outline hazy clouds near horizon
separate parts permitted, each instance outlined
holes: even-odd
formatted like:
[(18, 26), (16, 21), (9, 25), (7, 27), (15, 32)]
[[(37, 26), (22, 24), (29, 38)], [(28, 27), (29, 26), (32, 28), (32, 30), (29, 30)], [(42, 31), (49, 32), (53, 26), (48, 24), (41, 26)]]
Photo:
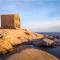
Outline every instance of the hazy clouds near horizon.
[(23, 28), (27, 28), (31, 30), (31, 31), (35, 31), (38, 32), (36, 31), (46, 32), (44, 31), (49, 32), (60, 32), (60, 1), (58, 0), (52, 0), (54, 1), (50, 0), (0, 0), (0, 14), (14, 14), (12, 13), (16, 14), (14, 13), (19, 13), (21, 17), (21, 23)]

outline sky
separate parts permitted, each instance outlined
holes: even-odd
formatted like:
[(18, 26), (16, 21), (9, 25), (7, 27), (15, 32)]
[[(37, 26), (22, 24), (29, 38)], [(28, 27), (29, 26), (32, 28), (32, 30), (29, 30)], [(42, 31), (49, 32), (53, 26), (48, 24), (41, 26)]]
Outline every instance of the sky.
[(60, 32), (60, 0), (0, 0), (0, 15), (3, 14), (14, 14), (19, 13), (21, 20), (21, 26), (22, 28), (26, 28), (32, 31), (37, 32)]

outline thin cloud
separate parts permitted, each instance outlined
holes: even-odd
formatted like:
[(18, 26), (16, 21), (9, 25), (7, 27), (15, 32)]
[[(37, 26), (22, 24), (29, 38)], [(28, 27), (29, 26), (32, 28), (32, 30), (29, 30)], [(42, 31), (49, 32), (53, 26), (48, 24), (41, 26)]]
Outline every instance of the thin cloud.
[(52, 0), (54, 1), (50, 0), (0, 0), (0, 14), (7, 14), (8, 12), (8, 14), (12, 13), (10, 14), (18, 12), (21, 16), (22, 17), (22, 21), (21, 24), (22, 22), (22, 27), (25, 27), (33, 31), (59, 31), (60, 29), (59, 30), (60, 26), (60, 4), (59, 0)]

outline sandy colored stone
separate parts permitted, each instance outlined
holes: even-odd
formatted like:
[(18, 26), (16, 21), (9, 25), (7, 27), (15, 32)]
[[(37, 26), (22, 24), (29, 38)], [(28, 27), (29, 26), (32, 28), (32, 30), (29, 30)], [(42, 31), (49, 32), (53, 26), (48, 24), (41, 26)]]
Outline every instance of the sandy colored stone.
[(46, 38), (42, 40), (45, 42), (46, 42), (47, 46), (50, 45), (51, 45), (56, 41)]
[(8, 49), (12, 48), (12, 46), (10, 42), (11, 41), (5, 40), (0, 42), (0, 46), (8, 50)]
[(36, 35), (37, 39), (43, 39), (45, 36), (43, 34), (33, 33)]
[(1, 47), (0, 52), (4, 51), (9, 50), (12, 48), (13, 48), (14, 45), (17, 45), (25, 42), (32, 41), (35, 39), (39, 39), (41, 36), (41, 39), (43, 35), (36, 34), (31, 32), (27, 30), (19, 29), (0, 29), (0, 49)]
[(58, 60), (56, 57), (44, 51), (32, 48), (28, 48), (26, 49), (21, 51), (21, 52), (11, 55), (7, 60)]
[(0, 48), (0, 54), (4, 54), (7, 53), (6, 49), (4, 49), (1, 45)]

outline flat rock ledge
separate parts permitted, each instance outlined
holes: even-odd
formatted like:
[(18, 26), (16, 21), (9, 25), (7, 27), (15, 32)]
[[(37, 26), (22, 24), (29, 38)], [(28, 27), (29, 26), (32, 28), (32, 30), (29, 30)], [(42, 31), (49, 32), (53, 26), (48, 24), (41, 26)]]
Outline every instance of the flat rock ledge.
[(38, 49), (32, 48), (29, 48), (25, 49), (18, 53), (12, 55), (6, 60), (60, 60), (58, 59), (54, 56), (44, 51)]

